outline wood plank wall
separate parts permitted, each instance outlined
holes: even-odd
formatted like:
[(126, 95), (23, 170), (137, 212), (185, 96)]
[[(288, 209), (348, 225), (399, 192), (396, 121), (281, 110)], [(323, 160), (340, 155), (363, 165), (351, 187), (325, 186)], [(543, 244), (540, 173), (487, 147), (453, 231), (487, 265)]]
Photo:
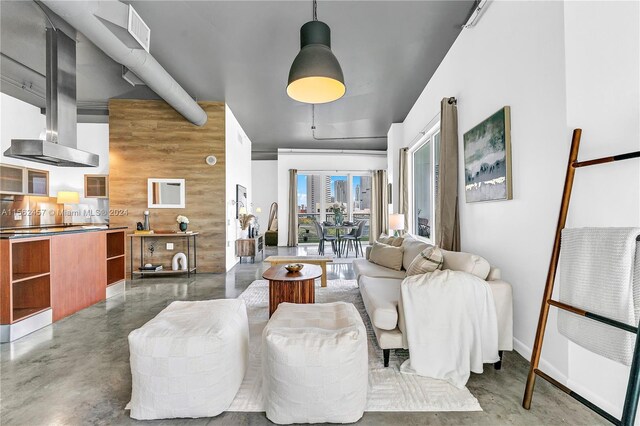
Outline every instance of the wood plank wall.
[[(190, 219), (189, 230), (201, 232), (198, 238), (197, 263), (199, 272), (225, 272), (225, 260), (225, 106), (224, 102), (198, 102), (208, 115), (208, 122), (202, 128), (191, 124), (162, 100), (126, 100), (114, 99), (109, 102), (110, 164), (109, 191), (110, 225), (130, 227), (129, 232), (135, 230), (136, 222), (143, 221), (143, 211), (149, 210), (151, 227), (155, 230), (178, 230), (176, 215), (185, 215)], [(147, 178), (182, 178), (186, 180), (186, 209), (149, 209), (147, 205)], [(170, 269), (172, 255), (180, 251), (186, 253), (186, 247), (177, 240), (173, 251), (165, 251), (165, 242), (158, 238), (152, 258), (147, 246), (145, 255), (148, 262), (161, 264)], [(134, 250), (134, 267), (138, 268), (140, 248), (136, 239)], [(205, 158), (209, 155), (215, 155), (218, 163), (213, 166), (206, 165)], [(126, 250), (127, 271), (129, 271), (129, 239), (127, 239)], [(119, 210), (127, 211), (126, 215), (118, 215)]]

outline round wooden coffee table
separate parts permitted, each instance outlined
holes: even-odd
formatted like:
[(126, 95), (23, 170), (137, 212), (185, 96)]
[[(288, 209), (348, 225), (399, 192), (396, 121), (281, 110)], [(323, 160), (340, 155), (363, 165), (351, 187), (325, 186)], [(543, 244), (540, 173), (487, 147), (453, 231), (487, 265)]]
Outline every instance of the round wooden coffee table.
[(262, 277), (269, 281), (269, 318), (274, 313), (280, 303), (284, 302), (297, 303), (315, 303), (315, 279), (320, 278), (322, 274), (322, 270), (320, 266), (305, 263), (303, 268), (300, 272), (291, 273), (286, 270), (283, 265), (275, 265), (271, 267), (263, 273)]

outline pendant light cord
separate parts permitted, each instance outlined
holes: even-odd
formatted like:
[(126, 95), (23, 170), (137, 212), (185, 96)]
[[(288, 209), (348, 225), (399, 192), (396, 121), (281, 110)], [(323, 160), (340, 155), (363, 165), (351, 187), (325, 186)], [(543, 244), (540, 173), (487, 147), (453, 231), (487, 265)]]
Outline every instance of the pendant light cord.
[(315, 123), (315, 104), (312, 104), (312, 127), (311, 125), (312, 135), (313, 139), (318, 141), (341, 140), (352, 140), (375, 139), (386, 139), (388, 136), (365, 136), (343, 137), (337, 137), (329, 138), (317, 137), (315, 133), (316, 128)]
[(315, 0), (313, 0), (313, 12), (312, 10), (313, 21), (317, 21), (317, 1)]

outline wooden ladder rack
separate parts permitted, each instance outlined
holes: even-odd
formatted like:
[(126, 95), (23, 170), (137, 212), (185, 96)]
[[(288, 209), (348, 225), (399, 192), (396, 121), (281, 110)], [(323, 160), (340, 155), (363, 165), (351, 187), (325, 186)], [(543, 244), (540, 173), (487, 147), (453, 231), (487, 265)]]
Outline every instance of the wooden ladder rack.
[(543, 298), (524, 396), (522, 405), (526, 409), (530, 409), (535, 384), (536, 376), (541, 377), (606, 419), (616, 425), (633, 426), (635, 420), (640, 392), (640, 339), (636, 339), (623, 410), (622, 418), (618, 419), (604, 410), (538, 369), (549, 311), (552, 306), (638, 335), (638, 328), (552, 299), (555, 278), (560, 253), (561, 233), (565, 226), (571, 195), (575, 172), (577, 168), (613, 162), (635, 158), (640, 158), (640, 151), (580, 162), (577, 160), (582, 130), (574, 129), (573, 134), (562, 199), (552, 254), (549, 266)]

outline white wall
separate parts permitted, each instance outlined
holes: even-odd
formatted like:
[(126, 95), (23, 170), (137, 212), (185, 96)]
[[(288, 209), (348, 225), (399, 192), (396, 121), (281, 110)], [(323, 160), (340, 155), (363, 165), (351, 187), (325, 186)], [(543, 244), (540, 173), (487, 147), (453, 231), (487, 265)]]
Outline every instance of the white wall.
[[(64, 190), (77, 191), (81, 196), (80, 204), (74, 207), (74, 209), (94, 212), (98, 209), (108, 208), (107, 200), (89, 199), (84, 199), (84, 174), (109, 174), (109, 132), (108, 124), (96, 123), (78, 123), (77, 128), (77, 148), (86, 151), (99, 155), (99, 166), (94, 168), (88, 167), (77, 168), (73, 167), (58, 167), (1, 156), (1, 163), (22, 166), (49, 171), (49, 191), (50, 197), (56, 197), (58, 190)], [(3, 154), (9, 147), (12, 139), (39, 138), (45, 128), (46, 122), (45, 116), (40, 113), (41, 109), (0, 92), (0, 148)], [(90, 221), (80, 217), (73, 216), (73, 222), (77, 223)], [(99, 221), (98, 217), (92, 220)]]
[[(583, 2), (491, 2), (475, 28), (463, 30), (403, 123), (401, 132), (393, 126), (389, 134), (389, 161), (397, 165), (397, 150), (415, 141), (418, 134), (439, 112), (442, 97), (456, 96), (458, 100), (460, 153), (464, 133), (503, 106), (511, 105), (512, 131), (513, 201), (467, 204), (461, 199), (460, 208), (462, 249), (482, 255), (502, 269), (504, 279), (514, 286), (514, 330), (516, 349), (529, 359), (536, 327), (557, 218), (572, 129), (580, 126), (585, 130), (580, 158), (589, 158), (637, 150), (640, 137), (639, 126), (638, 95), (639, 18), (638, 3)], [(637, 161), (578, 171), (568, 226), (640, 226), (640, 167)], [(579, 387), (581, 393), (615, 413), (620, 413), (627, 369), (589, 353), (570, 343), (557, 332), (555, 309), (553, 309), (546, 335), (541, 368), (561, 381)], [(465, 162), (460, 155), (460, 176)], [(463, 179), (458, 190), (464, 195)], [(397, 183), (397, 167), (392, 180)]]
[[(568, 128), (580, 127), (584, 129), (579, 158), (587, 159), (640, 150), (640, 2), (566, 2), (564, 6), (565, 30), (567, 119)], [(640, 226), (640, 160), (631, 160), (577, 171), (567, 225), (573, 227), (592, 226)], [(579, 393), (596, 393), (596, 402), (619, 414), (624, 395), (629, 369), (617, 363), (592, 353), (570, 342), (569, 346), (568, 371), (569, 385)]]
[(239, 223), (236, 217), (236, 207), (231, 201), (236, 201), (236, 185), (241, 185), (247, 188), (248, 203), (247, 210), (249, 212), (252, 198), (251, 175), (251, 142), (232, 112), (230, 108), (226, 104), (225, 109), (225, 135), (226, 157), (225, 161), (226, 167), (226, 200), (225, 200), (227, 224), (226, 236), (227, 240), (226, 255), (226, 269), (229, 270), (237, 263), (238, 259), (235, 254), (235, 240), (239, 237), (240, 231)]
[(287, 233), (289, 216), (288, 211), (289, 177), (289, 169), (295, 169), (302, 171), (308, 170), (319, 171), (373, 171), (387, 168), (387, 162), (386, 153), (373, 153), (365, 151), (358, 151), (302, 150), (279, 150), (278, 155), (278, 226), (279, 230), (278, 239), (278, 246), (287, 246)]
[[(270, 207), (273, 202), (278, 202), (278, 187), (277, 183), (278, 175), (278, 164), (277, 160), (257, 160), (251, 162), (252, 186), (252, 195), (253, 213), (258, 219), (260, 226), (260, 232), (263, 234), (267, 231)], [(261, 208), (262, 213), (256, 213), (256, 208)]]

